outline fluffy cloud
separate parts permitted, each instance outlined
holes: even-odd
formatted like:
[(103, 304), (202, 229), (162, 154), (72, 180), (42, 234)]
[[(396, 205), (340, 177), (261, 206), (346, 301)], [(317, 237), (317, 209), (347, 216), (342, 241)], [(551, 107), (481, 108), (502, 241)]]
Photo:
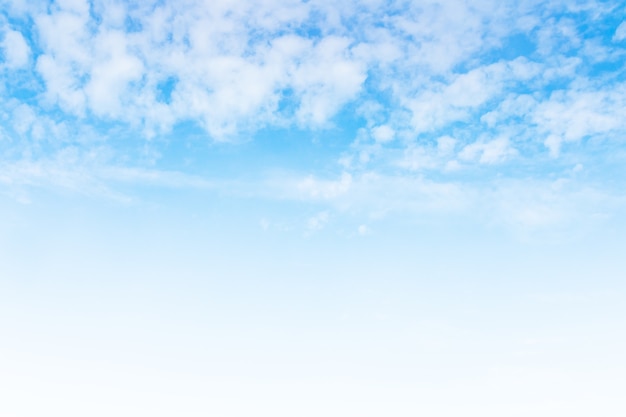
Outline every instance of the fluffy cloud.
[(76, 116), (93, 116), (144, 127), (149, 136), (159, 131), (168, 131), (175, 123), (191, 120), (203, 127), (214, 139), (221, 140), (247, 129), (256, 129), (267, 124), (295, 123), (308, 127), (325, 126), (345, 103), (357, 97), (366, 77), (366, 65), (354, 54), (355, 40), (337, 35), (304, 36), (301, 32), (313, 24), (313, 6), (298, 2), (201, 2), (187, 1), (185, 5), (164, 3), (148, 6), (134, 6), (121, 2), (98, 1), (91, 6), (86, 1), (57, 1), (48, 12), (41, 12), (34, 16), (34, 29), (41, 40), (42, 53), (37, 57), (37, 70), (45, 83), (45, 96), (49, 102)]
[[(2, 35), (1, 96), (5, 105), (0, 109), (2, 157), (32, 182), (44, 181), (36, 172), (51, 172), (52, 162), (62, 160), (74, 167), (79, 176), (49, 175), (63, 183), (63, 178), (83, 178), (88, 169), (89, 184), (119, 180), (119, 174), (106, 176), (105, 165), (150, 170), (167, 142), (186, 142), (185, 134), (179, 135), (177, 128), (203, 131), (214, 142), (254, 140), (256, 132), (265, 128), (304, 131), (307, 139), (315, 138), (321, 149), (309, 171), (299, 172), (277, 194), (314, 202), (369, 201), (371, 193), (389, 204), (381, 204), (381, 212), (389, 206), (418, 207), (464, 201), (458, 176), (469, 172), (496, 172), (515, 177), (515, 163), (534, 168), (540, 177), (549, 165), (559, 171), (581, 163), (591, 167), (583, 148), (588, 142), (606, 144), (606, 150), (618, 146), (625, 134), (624, 23), (617, 25), (612, 17), (619, 2), (510, 2), (479, 0), (470, 4), (462, 0), (407, 2), (402, 0), (370, 0), (338, 3), (330, 0), (187, 1), (59, 0), (48, 3), (0, 1), (4, 11)], [(82, 156), (106, 153), (105, 161), (67, 162), (72, 150)], [(116, 147), (111, 139), (122, 136), (135, 144)], [(308, 161), (309, 155), (289, 155)], [(404, 186), (414, 203), (400, 191)], [(145, 182), (146, 176), (127, 176)], [(43, 170), (34, 170), (39, 159)]]
[(25, 67), (28, 63), (31, 54), (31, 50), (24, 37), (20, 32), (13, 30), (9, 30), (4, 34), (4, 38), (2, 41), (2, 48), (4, 51), (4, 60), (7, 67), (11, 69), (17, 69)]
[[(383, 103), (391, 113), (409, 111), (411, 124), (400, 126), (398, 117), (371, 130), (376, 141), (387, 142), (406, 127), (419, 134), (434, 131), (456, 122), (470, 122), (474, 116), (515, 87), (540, 77), (559, 77), (555, 70), (565, 67), (556, 61), (562, 52), (582, 47), (575, 19), (555, 18), (540, 24), (543, 14), (555, 12), (535, 4), (512, 8), (512, 4), (484, 0), (469, 6), (463, 1), (408, 3), (397, 1), (373, 1), (338, 5), (327, 1), (208, 2), (187, 0), (182, 3), (158, 2), (135, 4), (114, 0), (66, 0), (54, 2), (48, 9), (19, 9), (32, 15), (34, 24), (30, 29), (38, 40), (35, 69), (46, 85), (42, 95), (49, 106), (54, 104), (69, 114), (89, 120), (93, 117), (141, 128), (147, 137), (170, 130), (177, 123), (191, 121), (205, 129), (217, 141), (268, 126), (330, 127), (332, 118), (347, 104), (365, 94), (391, 92), (391, 101)], [(481, 55), (506, 47), (507, 38), (522, 33), (536, 42), (536, 51), (544, 56), (539, 63), (513, 54), (512, 59), (481, 59)], [(29, 47), (18, 31), (8, 31), (3, 44), (9, 66), (24, 66), (29, 58)], [(613, 38), (619, 39), (619, 27)]]
[(372, 134), (376, 141), (381, 142), (387, 142), (393, 139), (395, 134), (394, 130), (390, 126), (386, 125), (382, 125), (376, 127), (372, 129)]
[(536, 107), (533, 113), (533, 120), (546, 135), (545, 143), (553, 156), (558, 155), (563, 142), (578, 141), (585, 137), (603, 135), (612, 132), (626, 132), (626, 122), (622, 114), (626, 108), (626, 85), (618, 83), (611, 91), (595, 90), (578, 90), (560, 91), (551, 95), (550, 99), (543, 102)]

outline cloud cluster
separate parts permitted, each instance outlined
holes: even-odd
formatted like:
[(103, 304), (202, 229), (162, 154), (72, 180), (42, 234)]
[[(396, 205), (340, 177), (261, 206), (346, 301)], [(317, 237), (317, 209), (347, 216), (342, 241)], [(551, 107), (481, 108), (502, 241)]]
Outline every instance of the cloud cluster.
[[(61, 0), (34, 2), (0, 0), (0, 95), (4, 104), (0, 112), (0, 145), (3, 159), (15, 167), (38, 163), (50, 169), (60, 160), (75, 165), (77, 173), (89, 170), (83, 161), (66, 161), (68, 153), (79, 148), (80, 155), (92, 155), (92, 172), (105, 172), (107, 166), (142, 166), (145, 156), (109, 142), (112, 136), (134, 138), (137, 143), (169, 135), (178, 126), (191, 125), (216, 142), (250, 138), (263, 129), (298, 129), (309, 133), (337, 128), (349, 136), (342, 145), (329, 147), (326, 158), (336, 163), (337, 182), (317, 172), (299, 173), (303, 179), (286, 181), (297, 197), (337, 201), (348, 195), (386, 193), (385, 177), (414, 188), (416, 175), (423, 184), (440, 184), (442, 191), (455, 193), (461, 173), (497, 171), (499, 175), (515, 177), (517, 167), (530, 165), (540, 178), (549, 167), (567, 170), (577, 164), (592, 165), (584, 150), (587, 143), (601, 143), (594, 152), (615, 150), (626, 133), (625, 23), (614, 18), (624, 10), (621, 2), (577, 2), (443, 1), (372, 0), (340, 3), (327, 0), (201, 0), (128, 2), (121, 0)], [(406, 202), (396, 194), (387, 197), (394, 200)]]
[[(222, 140), (267, 126), (327, 127), (335, 115), (349, 102), (371, 96), (392, 113), (408, 112), (409, 122), (400, 127), (410, 129), (413, 135), (440, 129), (458, 121), (470, 122), (472, 116), (520, 84), (539, 89), (560, 77), (569, 77), (563, 63), (573, 50), (589, 50), (593, 40), (584, 40), (572, 12), (588, 20), (590, 11), (558, 3), (548, 6), (526, 2), (523, 7), (509, 2), (482, 1), (469, 4), (461, 0), (414, 2), (383, 0), (337, 4), (325, 0), (301, 1), (224, 1), (144, 2), (137, 4), (116, 0), (62, 0), (31, 5), (4, 1), (11, 20), (4, 19), (3, 44), (5, 73), (27, 67), (34, 81), (32, 89), (43, 109), (51, 106), (89, 123), (99, 120), (122, 122), (140, 130), (145, 137), (167, 132), (178, 123), (190, 121), (202, 127), (214, 140)], [(390, 131), (376, 130), (378, 140), (390, 140)], [(613, 42), (620, 42), (623, 27), (614, 28)], [(574, 72), (580, 61), (565, 63)], [(620, 59), (614, 53), (604, 59)], [(607, 6), (597, 10), (611, 12)]]
[[(147, 137), (169, 131), (175, 123), (191, 121), (203, 127), (214, 140), (224, 140), (246, 129), (255, 130), (265, 125), (296, 124), (307, 127), (324, 126), (345, 103), (358, 95), (366, 77), (367, 63), (355, 55), (356, 41), (331, 28), (314, 35), (321, 20), (330, 19), (324, 6), (295, 1), (231, 2), (226, 1), (144, 2), (139, 5), (126, 2), (99, 0), (55, 1), (45, 8), (29, 10), (33, 24), (17, 28), (29, 32), (38, 52), (33, 62), (32, 75), (44, 84), (38, 91), (42, 104), (56, 107), (67, 114), (88, 121), (96, 119), (126, 123), (140, 128)], [(28, 59), (28, 47), (19, 31), (11, 29), (3, 36), (7, 68), (24, 67)]]

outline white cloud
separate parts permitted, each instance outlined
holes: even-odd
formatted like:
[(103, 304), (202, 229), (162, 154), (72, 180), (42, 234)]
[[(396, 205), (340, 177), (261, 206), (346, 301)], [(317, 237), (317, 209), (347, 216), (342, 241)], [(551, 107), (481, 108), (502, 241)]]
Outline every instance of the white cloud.
[[(267, 126), (331, 127), (333, 117), (350, 101), (362, 98), (367, 79), (369, 91), (390, 93), (389, 101), (376, 106), (360, 106), (375, 139), (382, 143), (405, 137), (411, 128), (415, 134), (432, 132), (457, 121), (468, 122), (484, 111), (483, 121), (493, 127), (508, 110), (504, 104), (493, 114), (499, 100), (515, 101), (508, 90), (517, 83), (546, 82), (574, 73), (582, 59), (549, 53), (541, 64), (524, 58), (482, 61), (473, 56), (500, 47), (504, 38), (521, 30), (531, 36), (536, 29), (540, 47), (552, 52), (564, 39), (573, 47), (579, 47), (576, 23), (566, 19), (541, 22), (543, 9), (532, 3), (518, 8), (489, 0), (476, 2), (470, 7), (462, 1), (409, 3), (374, 1), (340, 5), (326, 1), (263, 1), (219, 2), (185, 1), (185, 7), (169, 2), (133, 6), (119, 1), (64, 0), (49, 8), (31, 9), (40, 50), (36, 68), (45, 83), (47, 104), (56, 104), (65, 112), (81, 117), (96, 117), (129, 124), (133, 128), (140, 127), (146, 137), (167, 132), (177, 123), (191, 121), (204, 128), (215, 140), (223, 140)], [(305, 33), (312, 28), (319, 29), (309, 37)]]
[(582, 41), (574, 21), (568, 18), (556, 19), (552, 18), (538, 30), (538, 40), (537, 51), (543, 55), (554, 55), (563, 53), (575, 48), (579, 47)]
[(34, 17), (38, 36), (41, 40), (40, 46), (43, 51), (37, 59), (36, 69), (44, 80), (46, 87), (46, 98), (50, 103), (59, 105), (62, 110), (75, 115), (84, 115), (86, 100), (84, 90), (84, 80), (88, 77), (92, 62), (92, 48), (90, 44), (92, 35), (89, 29), (90, 20), (86, 3), (79, 1), (74, 2), (66, 1), (58, 4), (58, 8), (52, 8), (52, 13), (42, 13)]
[(626, 21), (623, 21), (617, 28), (612, 38), (614, 42), (620, 42), (626, 39)]
[(412, 112), (412, 125), (416, 133), (428, 132), (434, 130), (454, 121), (465, 121), (482, 106), (502, 93), (507, 82), (526, 80), (540, 74), (537, 67), (523, 59), (519, 59), (508, 63), (496, 63), (474, 69), (466, 73), (457, 75), (448, 83), (433, 83), (429, 89), (412, 98), (406, 97), (406, 105)]
[[(513, 160), (533, 163), (533, 152), (551, 153), (555, 158), (571, 148), (564, 143), (584, 143), (587, 138), (617, 141), (625, 132), (626, 87), (611, 67), (623, 58), (619, 47), (600, 38), (584, 39), (581, 21), (551, 17), (575, 5), (566, 2), (510, 4), (491, 0), (403, 2), (376, 0), (340, 3), (327, 0), (200, 1), (131, 3), (114, 0), (64, 0), (44, 7), (12, 4), (7, 10), (28, 15), (33, 23), (28, 42), (20, 32), (7, 30), (2, 41), (6, 74), (0, 94), (32, 87), (33, 100), (21, 102), (16, 97), (1, 112), (3, 144), (12, 144), (11, 155), (25, 155), (24, 165), (10, 164), (12, 174), (3, 174), (7, 183), (61, 183), (78, 188), (118, 182), (201, 185), (198, 181), (139, 167), (142, 156), (122, 155), (84, 165), (69, 157), (74, 142), (81, 141), (85, 155), (101, 146), (101, 125), (140, 137), (159, 138), (180, 124), (200, 127), (215, 141), (252, 138), (255, 131), (266, 127), (313, 130), (331, 127), (345, 117), (356, 123), (336, 130), (338, 140), (326, 149), (329, 161), (340, 161), (342, 173), (334, 178), (316, 171), (321, 165), (265, 186), (263, 193), (346, 208), (363, 206), (376, 213), (467, 207), (478, 187), (466, 193), (461, 175), (477, 167), (509, 175), (503, 163)], [(594, 8), (588, 5), (576, 9), (588, 22), (605, 17), (609, 7)], [(517, 216), (528, 223), (550, 216), (539, 203)], [(36, 63), (31, 79), (19, 79), (10, 71)], [(517, 51), (508, 41), (522, 37), (531, 51)], [(613, 35), (614, 42), (624, 41), (624, 22)], [(116, 164), (120, 159), (135, 167), (126, 170)], [(603, 63), (611, 63), (597, 75), (593, 72)], [(586, 174), (594, 164), (583, 159)], [(39, 158), (47, 148), (53, 149), (47, 158)], [(579, 162), (573, 157), (567, 167)]]
[(52, 103), (57, 103), (65, 111), (71, 114), (78, 115), (84, 115), (85, 109), (85, 93), (78, 87), (76, 78), (70, 73), (69, 68), (47, 55), (41, 55), (37, 61), (37, 69), (46, 83), (47, 90), (46, 95), (47, 99)]
[[(311, 6), (295, 1), (289, 3), (268, 1), (257, 4), (250, 2), (206, 4), (190, 1), (183, 10), (168, 3), (151, 8), (126, 9), (122, 4), (94, 4), (94, 10), (103, 14), (100, 23), (90, 17), (87, 2), (68, 1), (35, 19), (43, 44), (43, 53), (38, 60), (38, 70), (46, 83), (48, 100), (73, 114), (82, 115), (86, 109), (95, 114), (146, 126), (149, 131), (168, 130), (176, 121), (195, 120), (216, 139), (224, 139), (248, 128), (256, 129), (267, 123), (283, 123), (279, 103), (286, 98), (295, 109), (287, 118), (307, 127), (325, 126), (341, 107), (359, 93), (366, 76), (365, 64), (354, 57), (352, 39), (330, 35), (312, 41), (283, 28), (301, 24), (309, 15)], [(159, 86), (168, 79), (173, 80), (170, 103), (159, 101)], [(128, 17), (136, 22), (139, 31), (124, 32), (121, 26)]]
[(129, 54), (126, 39), (123, 33), (119, 31), (110, 31), (99, 34), (94, 42), (98, 56), (97, 61), (90, 73), (90, 78), (84, 89), (90, 107), (97, 116), (109, 116), (118, 117), (125, 111), (122, 107), (123, 94), (128, 88), (129, 83), (140, 80), (144, 72), (143, 63), (136, 56)]
[(4, 59), (6, 67), (13, 69), (22, 68), (28, 65), (31, 53), (31, 50), (24, 37), (19, 31), (9, 30), (5, 32), (2, 42), (2, 47), (4, 51)]
[(404, 46), (411, 51), (408, 58), (415, 63), (426, 68), (430, 72), (445, 73), (451, 69), (454, 65), (485, 45), (496, 41), (492, 36), (500, 30), (501, 20), (507, 12), (505, 7), (497, 7), (497, 3), (487, 1), (474, 3), (472, 7), (461, 1), (454, 0), (443, 2), (430, 1), (423, 3), (415, 3), (403, 13), (393, 17), (392, 24), (406, 35), (424, 42)]
[(372, 135), (377, 142), (388, 142), (394, 139), (395, 132), (390, 126), (386, 125), (383, 125), (372, 128)]
[(626, 119), (622, 116), (626, 105), (626, 85), (622, 84), (613, 87), (610, 91), (596, 90), (580, 90), (558, 91), (551, 95), (550, 99), (537, 105), (532, 114), (532, 120), (538, 127), (539, 131), (546, 135), (545, 144), (549, 149), (552, 155), (558, 156), (562, 142), (571, 142), (578, 141), (587, 136), (605, 134), (614, 131), (626, 131)]
[(489, 127), (494, 127), (508, 119), (515, 117), (523, 118), (527, 115), (536, 107), (537, 103), (536, 99), (531, 94), (522, 94), (518, 95), (510, 95), (499, 103), (498, 107), (482, 115), (480, 120)]
[(352, 58), (349, 49), (350, 40), (345, 38), (327, 37), (318, 43), (300, 66), (296, 70), (292, 76), (292, 85), (296, 92), (301, 98), (301, 103), (296, 115), (298, 121), (304, 125), (310, 125), (317, 126), (322, 125), (348, 101), (356, 97), (366, 77), (364, 64)]
[(478, 141), (464, 147), (459, 154), (459, 159), (466, 161), (471, 161), (476, 160), (483, 164), (491, 164), (504, 162), (508, 158), (515, 155), (517, 152), (510, 144), (508, 138), (499, 138), (486, 142)]

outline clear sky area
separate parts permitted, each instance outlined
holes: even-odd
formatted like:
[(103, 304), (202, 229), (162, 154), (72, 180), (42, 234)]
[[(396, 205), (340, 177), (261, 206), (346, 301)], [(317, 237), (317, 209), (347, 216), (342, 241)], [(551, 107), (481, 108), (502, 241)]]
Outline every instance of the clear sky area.
[(39, 1), (0, 0), (0, 416), (7, 417), (322, 417), (624, 417), (626, 407), (626, 2), (610, 0), (500, 1), (308, 0), (73, 0)]

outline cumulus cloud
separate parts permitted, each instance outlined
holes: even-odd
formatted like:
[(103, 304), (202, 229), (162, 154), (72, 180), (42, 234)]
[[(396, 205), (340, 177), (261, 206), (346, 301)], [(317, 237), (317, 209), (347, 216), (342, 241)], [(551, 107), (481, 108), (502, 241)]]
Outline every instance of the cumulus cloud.
[[(55, 105), (73, 116), (127, 123), (149, 137), (170, 131), (175, 124), (191, 121), (204, 129), (214, 140), (223, 140), (268, 126), (331, 127), (333, 118), (350, 102), (359, 99), (363, 93), (390, 92), (392, 101), (382, 103), (391, 120), (372, 124), (372, 137), (382, 143), (390, 141), (408, 127), (416, 134), (432, 132), (457, 122), (471, 122), (474, 116), (486, 114), (511, 88), (539, 77), (559, 77), (554, 71), (564, 68), (559, 52), (581, 47), (576, 21), (557, 18), (540, 23), (542, 14), (553, 12), (538, 5), (515, 8), (506, 3), (483, 0), (470, 7), (463, 1), (409, 3), (392, 1), (336, 4), (325, 1), (207, 2), (188, 0), (183, 3), (161, 2), (137, 4), (114, 0), (62, 0), (46, 8), (23, 9), (19, 13), (30, 13), (34, 23), (31, 29), (37, 40), (36, 71), (46, 84), (43, 93), (48, 105)], [(533, 32), (538, 52), (547, 51), (542, 63), (516, 55), (512, 59), (480, 60), (482, 54), (502, 47), (508, 36)], [(24, 66), (29, 59), (29, 48), (19, 31), (8, 31), (4, 38), (8, 66)]]
[(4, 38), (2, 41), (2, 48), (4, 52), (4, 60), (7, 67), (11, 69), (18, 69), (27, 66), (31, 54), (31, 50), (24, 37), (20, 32), (13, 30), (9, 30), (4, 34)]
[[(49, 178), (77, 178), (48, 161), (77, 149), (81, 156), (106, 153), (105, 161), (68, 164), (82, 175), (91, 170), (90, 182), (121, 181), (121, 177), (146, 181), (163, 148), (173, 143), (185, 147), (189, 130), (211, 142), (249, 141), (261, 130), (297, 130), (309, 141), (314, 137), (321, 149), (315, 158), (301, 154), (287, 156), (311, 162), (274, 190), (277, 196), (332, 204), (387, 199), (378, 205), (382, 213), (390, 206), (414, 207), (418, 212), (426, 205), (452, 207), (464, 200), (460, 176), (474, 169), (514, 176), (513, 164), (534, 165), (565, 160), (568, 167), (584, 162), (585, 174), (594, 163), (586, 160), (583, 147), (589, 142), (606, 144), (607, 149), (618, 146), (625, 133), (626, 85), (623, 81), (625, 25), (615, 26), (613, 15), (619, 2), (514, 2), (487, 0), (420, 1), (374, 0), (341, 3), (322, 0), (205, 1), (201, 0), (131, 2), (120, 0), (57, 0), (49, 3), (1, 2), (5, 12), (1, 37), (2, 54), (0, 95), (5, 105), (0, 109), (2, 154), (13, 170), (38, 183), (44, 180), (36, 172), (65, 172)], [(119, 135), (138, 144), (127, 147), (103, 146)], [(106, 171), (107, 163), (118, 170)]]
[(343, 105), (358, 96), (366, 76), (366, 64), (353, 52), (357, 42), (350, 38), (331, 34), (315, 37), (303, 36), (298, 29), (312, 23), (313, 6), (298, 2), (239, 2), (235, 3), (187, 1), (184, 6), (162, 3), (147, 7), (133, 6), (124, 2), (96, 1), (91, 8), (87, 1), (58, 1), (49, 11), (36, 13), (34, 30), (40, 35), (42, 52), (37, 58), (37, 71), (45, 82), (47, 99), (69, 113), (82, 117), (90, 113), (95, 116), (144, 126), (147, 133), (169, 130), (175, 123), (191, 120), (203, 127), (214, 139), (221, 140), (247, 129), (256, 129), (267, 124), (295, 123), (307, 127), (326, 126)]
[(412, 111), (411, 124), (417, 133), (428, 132), (444, 126), (452, 122), (469, 120), (471, 116), (503, 92), (508, 83), (525, 81), (539, 74), (536, 66), (522, 58), (508, 63), (500, 62), (477, 68), (462, 74), (453, 75), (453, 79), (447, 83), (433, 83), (430, 89), (426, 89), (415, 97), (406, 97), (406, 107)]
[(296, 113), (297, 120), (303, 124), (322, 125), (350, 99), (355, 97), (365, 79), (365, 68), (361, 63), (351, 57), (349, 51), (349, 40), (344, 38), (338, 38), (330, 36), (324, 39), (317, 44), (303, 62), (293, 74), (293, 88), (300, 97), (301, 103)]
[(389, 142), (394, 138), (395, 134), (394, 130), (390, 126), (386, 125), (382, 125), (376, 127), (372, 129), (372, 134), (376, 141), (381, 142)]

